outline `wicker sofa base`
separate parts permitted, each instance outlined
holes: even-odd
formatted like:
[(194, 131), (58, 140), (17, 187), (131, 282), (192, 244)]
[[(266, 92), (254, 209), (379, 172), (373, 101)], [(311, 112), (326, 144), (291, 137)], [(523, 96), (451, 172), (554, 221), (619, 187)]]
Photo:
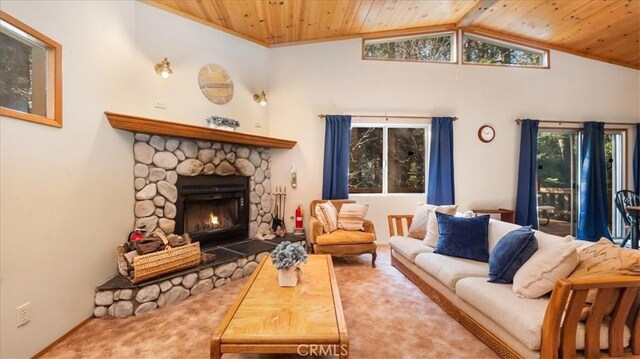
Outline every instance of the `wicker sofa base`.
[(402, 273), (453, 318), (461, 324), (502, 358), (509, 359), (523, 359), (524, 357), (514, 350), (475, 320), (461, 310), (453, 303), (439, 292), (423, 280), (391, 254), (391, 264)]

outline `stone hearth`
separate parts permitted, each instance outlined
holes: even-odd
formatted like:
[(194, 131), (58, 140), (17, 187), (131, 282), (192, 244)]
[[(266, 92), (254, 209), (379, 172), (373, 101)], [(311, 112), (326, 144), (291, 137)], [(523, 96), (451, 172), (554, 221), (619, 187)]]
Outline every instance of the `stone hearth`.
[(176, 185), (179, 176), (215, 175), (224, 176), (236, 175), (249, 177), (249, 199), (250, 203), (249, 224), (249, 237), (253, 238), (258, 231), (269, 227), (272, 219), (271, 208), (271, 179), (270, 166), (271, 153), (269, 149), (208, 141), (198, 141), (137, 133), (135, 137), (134, 150), (134, 184), (136, 201), (134, 210), (136, 226), (145, 225), (149, 234), (158, 227), (167, 234), (175, 233), (176, 202), (178, 193)]
[[(149, 234), (159, 227), (167, 235), (176, 232), (176, 223), (178, 191), (177, 184), (179, 176), (191, 177), (200, 175), (235, 176), (249, 177), (249, 238), (254, 238), (258, 230), (268, 229), (272, 220), (271, 181), (270, 165), (271, 151), (265, 148), (210, 141), (203, 141), (172, 137), (136, 133), (133, 149), (134, 160), (135, 216), (135, 227), (145, 225)], [(240, 243), (203, 250), (216, 254), (216, 260), (211, 263), (173, 273), (137, 284), (118, 274), (96, 288), (94, 316), (119, 318), (146, 313), (194, 295), (206, 292), (230, 282), (250, 275), (264, 256), (275, 247), (275, 243), (239, 238)]]

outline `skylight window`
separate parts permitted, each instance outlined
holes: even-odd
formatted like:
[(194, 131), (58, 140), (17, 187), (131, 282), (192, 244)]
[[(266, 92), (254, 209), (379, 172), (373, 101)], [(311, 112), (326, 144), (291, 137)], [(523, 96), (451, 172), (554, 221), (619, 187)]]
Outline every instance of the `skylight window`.
[(548, 51), (524, 46), (475, 34), (463, 33), (462, 63), (469, 64), (497, 65), (510, 66), (527, 67), (548, 68), (549, 55)]
[(363, 59), (428, 62), (456, 63), (456, 48), (455, 44), (456, 40), (455, 32), (442, 32), (401, 37), (377, 39), (365, 39), (363, 42)]

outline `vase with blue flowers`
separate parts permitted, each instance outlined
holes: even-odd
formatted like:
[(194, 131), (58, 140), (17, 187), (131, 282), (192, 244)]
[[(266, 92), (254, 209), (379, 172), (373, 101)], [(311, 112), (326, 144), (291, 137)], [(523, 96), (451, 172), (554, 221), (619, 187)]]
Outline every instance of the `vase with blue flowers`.
[(295, 287), (300, 279), (301, 270), (299, 266), (307, 261), (308, 255), (305, 249), (302, 245), (295, 243), (295, 244), (288, 241), (281, 242), (283, 243), (278, 244), (274, 251), (271, 252), (270, 256), (273, 264), (278, 271), (279, 285), (283, 287)]

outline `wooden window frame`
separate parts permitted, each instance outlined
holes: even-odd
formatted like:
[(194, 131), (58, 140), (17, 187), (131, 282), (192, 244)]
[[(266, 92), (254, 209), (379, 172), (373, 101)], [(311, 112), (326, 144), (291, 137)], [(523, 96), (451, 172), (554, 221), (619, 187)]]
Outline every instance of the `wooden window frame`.
[[(533, 45), (524, 41), (520, 41), (507, 37), (502, 37), (486, 33), (482, 31), (460, 29), (460, 38), (458, 42), (459, 46), (458, 48), (460, 64), (464, 65), (487, 66), (534, 69), (550, 69), (551, 65), (551, 55), (549, 49)], [(511, 44), (511, 45), (544, 53), (546, 57), (546, 62), (545, 66), (532, 66), (508, 64), (499, 64), (468, 62), (464, 61), (464, 44), (465, 34), (467, 34), (478, 37), (483, 38), (507, 45)]]
[(37, 123), (60, 128), (62, 127), (62, 46), (57, 42), (15, 18), (3, 11), (0, 11), (0, 19), (47, 45), (47, 86), (46, 91), (47, 105), (46, 116), (37, 115), (15, 110), (0, 106), (0, 116), (8, 117)]

